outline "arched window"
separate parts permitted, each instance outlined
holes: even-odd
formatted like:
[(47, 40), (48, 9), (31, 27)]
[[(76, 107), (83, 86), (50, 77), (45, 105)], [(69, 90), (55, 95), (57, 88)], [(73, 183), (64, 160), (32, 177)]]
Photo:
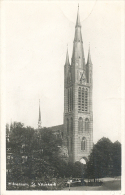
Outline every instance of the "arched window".
[(86, 139), (87, 138), (83, 137), (81, 143), (81, 150), (86, 150)]
[(85, 120), (85, 131), (89, 131), (89, 119), (87, 117)]
[(69, 119), (67, 119), (67, 135), (69, 135)]
[(80, 116), (78, 123), (78, 128), (79, 132), (83, 132), (83, 120)]
[(81, 87), (79, 87), (78, 90), (78, 111), (81, 111)]

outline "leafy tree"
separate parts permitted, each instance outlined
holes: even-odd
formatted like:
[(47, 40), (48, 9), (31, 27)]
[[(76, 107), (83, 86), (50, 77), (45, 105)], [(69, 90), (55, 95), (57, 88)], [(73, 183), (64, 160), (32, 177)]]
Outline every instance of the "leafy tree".
[(115, 143), (114, 141), (113, 148), (113, 175), (116, 176), (121, 175), (121, 146), (120, 142), (116, 141)]
[[(27, 178), (28, 182), (32, 179), (43, 177), (47, 180), (54, 176), (54, 175), (58, 175), (59, 169), (57, 171), (57, 167), (55, 167), (54, 162), (55, 159), (58, 159), (57, 161), (59, 162), (58, 155), (59, 148), (58, 146), (62, 144), (61, 139), (59, 138), (57, 139), (50, 129), (45, 128), (40, 130), (41, 131), (37, 131), (30, 127), (26, 127), (21, 123), (15, 122), (11, 124), (10, 133), (10, 143), (11, 150), (14, 155), (14, 161), (12, 167), (12, 174), (11, 174), (13, 181), (16, 177), (18, 181), (21, 177)], [(22, 156), (25, 156), (23, 155), (27, 156), (27, 162), (22, 163)]]
[(79, 178), (83, 177), (83, 174), (85, 169), (85, 165), (82, 164), (82, 163), (78, 161), (74, 163), (73, 173), (73, 177), (78, 177)]
[(114, 143), (114, 144), (107, 138), (104, 137), (101, 139), (95, 144), (89, 157), (89, 161), (87, 162), (87, 166), (86, 173), (88, 178), (94, 178), (94, 182), (96, 178), (99, 178), (107, 176), (111, 176), (115, 175), (120, 174), (121, 160), (121, 144), (119, 143)]

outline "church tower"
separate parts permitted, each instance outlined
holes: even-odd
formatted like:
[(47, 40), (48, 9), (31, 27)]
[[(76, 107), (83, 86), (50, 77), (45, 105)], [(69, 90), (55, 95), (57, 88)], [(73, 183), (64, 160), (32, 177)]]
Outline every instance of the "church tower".
[(92, 76), (92, 65), (90, 51), (90, 47), (89, 47), (87, 63), (85, 63), (85, 59), (83, 45), (83, 41), (81, 31), (81, 27), (79, 13), (79, 6), (78, 9), (77, 18), (76, 20), (75, 33), (73, 45), (73, 51), (71, 61), (71, 65), (69, 61), (68, 48), (67, 50), (66, 59), (64, 67), (64, 129), (63, 138), (65, 146), (67, 146), (69, 158), (69, 161), (73, 162), (80, 161), (82, 158), (86, 160), (91, 151), (91, 150), (93, 146), (93, 121), (92, 98), (92, 87), (93, 83)]

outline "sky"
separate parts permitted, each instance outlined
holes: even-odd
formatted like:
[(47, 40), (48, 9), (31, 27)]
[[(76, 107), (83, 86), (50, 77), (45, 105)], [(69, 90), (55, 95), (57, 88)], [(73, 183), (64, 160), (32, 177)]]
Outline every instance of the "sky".
[(68, 45), (69, 57), (71, 62), (73, 45), (73, 41), (75, 30), (75, 26), (78, 4), (79, 2), (80, 22), (81, 20), (82, 30), (83, 44), (85, 55), (85, 60), (87, 60), (87, 56), (89, 44), (90, 42), (91, 53), (91, 57), (93, 65), (93, 140), (95, 142), (104, 136), (109, 138), (113, 142), (117, 140), (121, 141), (121, 55), (121, 15), (123, 7), (122, 5), (123, 1), (102, 1), (69, 1), (65, 2), (61, 1), (45, 1), (7, 1), (3, 3), (4, 17), (5, 15), (3, 24), (4, 28), (5, 64), (6, 72), (5, 76), (6, 100), (6, 122), (9, 123), (15, 121), (24, 123), (25, 126), (30, 126), (37, 128), (38, 122), (39, 100), (40, 99), (42, 126), (47, 127), (63, 124), (64, 98), (64, 67), (66, 56), (67, 45)]

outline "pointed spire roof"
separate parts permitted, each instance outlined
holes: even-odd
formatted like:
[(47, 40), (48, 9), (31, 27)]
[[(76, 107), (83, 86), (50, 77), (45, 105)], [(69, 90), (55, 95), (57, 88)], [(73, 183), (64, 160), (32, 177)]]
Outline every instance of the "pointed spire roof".
[(75, 64), (75, 62), (79, 62), (81, 67), (81, 68), (85, 69), (85, 61), (84, 54), (83, 43), (81, 29), (80, 19), (79, 12), (79, 5), (78, 7), (77, 16), (75, 29), (75, 33), (73, 47), (72, 59), (72, 63)]
[(76, 23), (76, 27), (79, 27), (77, 26), (81, 27), (80, 21), (79, 10), (79, 3), (78, 5), (77, 18)]
[(68, 51), (68, 47), (67, 45), (67, 49), (66, 58), (65, 65), (69, 65), (70, 64), (69, 61), (69, 56)]
[(89, 46), (88, 55), (87, 64), (92, 64), (91, 59), (90, 48), (90, 44), (89, 42)]
[(81, 27), (80, 21), (79, 10), (79, 6), (78, 4), (77, 18), (76, 20), (75, 33), (74, 41), (83, 42), (82, 40)]

